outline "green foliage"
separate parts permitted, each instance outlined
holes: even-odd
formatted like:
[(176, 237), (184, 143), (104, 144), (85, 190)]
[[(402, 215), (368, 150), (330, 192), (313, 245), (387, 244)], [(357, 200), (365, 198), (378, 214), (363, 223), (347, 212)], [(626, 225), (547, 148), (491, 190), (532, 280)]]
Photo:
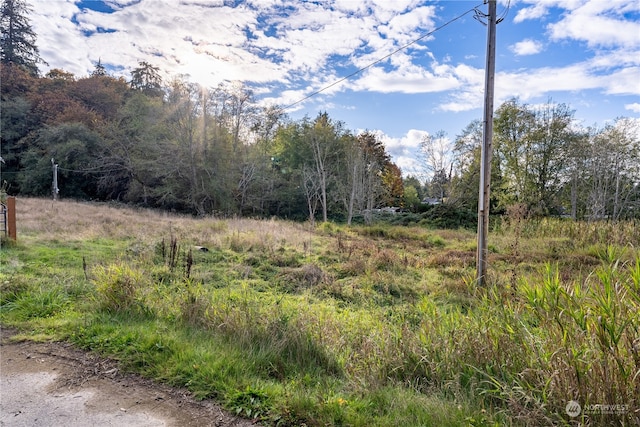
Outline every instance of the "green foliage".
[(422, 214), (422, 219), (419, 224), (430, 226), (436, 228), (472, 228), (477, 227), (477, 213), (469, 209), (457, 207), (452, 205), (445, 204), (441, 204), (432, 207)]
[(96, 190), (87, 179), (88, 174), (81, 172), (88, 169), (92, 161), (91, 153), (97, 149), (99, 137), (82, 124), (76, 123), (51, 127), (43, 131), (33, 145), (23, 154), (22, 163), (27, 169), (20, 177), (19, 183), (23, 194), (43, 196), (51, 193), (52, 171), (52, 160), (62, 165), (58, 170), (58, 186), (62, 189), (61, 196), (85, 198), (95, 194)]
[(68, 295), (61, 289), (56, 287), (47, 289), (40, 288), (31, 290), (27, 293), (18, 286), (11, 289), (7, 289), (8, 294), (2, 297), (3, 302), (0, 306), (0, 311), (10, 313), (13, 319), (21, 321), (38, 318), (48, 318), (60, 314), (68, 307), (70, 303)]
[(46, 64), (46, 62), (40, 58), (38, 49), (36, 43), (36, 35), (31, 26), (28, 16), (31, 10), (25, 0), (3, 0), (0, 10), (0, 26), (1, 30), (0, 45), (0, 61), (3, 67), (10, 65), (15, 65), (24, 68), (34, 75), (38, 74), (37, 63), (42, 63)]
[(261, 390), (252, 389), (251, 387), (247, 386), (246, 390), (235, 392), (229, 398), (228, 405), (234, 414), (251, 419), (259, 419), (264, 417), (268, 414), (270, 407), (269, 396)]
[[(170, 229), (176, 243), (160, 243), (164, 231), (148, 227), (128, 233), (126, 245), (105, 239), (85, 240), (61, 236), (51, 239), (25, 232), (25, 243), (0, 253), (9, 270), (3, 270), (0, 320), (38, 333), (44, 331), (120, 360), (125, 368), (174, 385), (187, 387), (197, 398), (216, 398), (229, 410), (267, 425), (408, 425), (539, 425), (572, 423), (564, 411), (567, 400), (577, 400), (582, 404), (622, 404), (633, 408), (639, 405), (637, 335), (640, 325), (640, 256), (633, 241), (611, 243), (622, 236), (594, 233), (590, 226), (568, 225), (562, 220), (522, 219), (518, 225), (505, 221), (492, 236), (491, 272), (488, 288), (476, 289), (473, 282), (474, 234), (463, 229), (440, 230), (379, 224), (371, 227), (328, 224), (309, 229), (277, 221), (215, 220), (172, 217)], [(586, 414), (578, 421), (595, 425), (634, 424), (633, 412), (617, 414)], [(190, 274), (184, 274), (185, 249), (196, 241), (209, 251), (193, 251)], [(92, 254), (86, 280), (75, 247)], [(105, 247), (122, 247), (121, 254), (108, 253)], [(129, 210), (119, 227), (135, 218)], [(517, 233), (518, 249), (511, 247)], [(618, 223), (624, 231), (630, 224)]]
[(404, 189), (403, 202), (403, 206), (412, 211), (412, 212), (417, 210), (419, 205), (421, 202), (417, 189), (413, 186), (409, 186), (405, 185)]
[(106, 266), (98, 266), (91, 272), (94, 279), (98, 299), (100, 308), (111, 312), (126, 311), (136, 308), (139, 300), (138, 291), (144, 284), (144, 272), (123, 262), (115, 264), (111, 264)]
[[(131, 83), (106, 75), (99, 62), (93, 75), (79, 78), (63, 70), (50, 70), (45, 77), (37, 77), (37, 51), (25, 66), (6, 64), (1, 68), (3, 157), (7, 167), (2, 172), (12, 194), (45, 195), (51, 191), (51, 157), (59, 164), (60, 197), (117, 201), (197, 215), (277, 217), (301, 221), (330, 220), (370, 224), (381, 221), (405, 225), (417, 223), (431, 227), (474, 228), (478, 189), (480, 122), (475, 120), (465, 128), (452, 147), (438, 146), (449, 139), (438, 133), (427, 151), (432, 172), (427, 189), (414, 177), (403, 177), (378, 137), (369, 131), (354, 135), (343, 122), (323, 113), (293, 122), (275, 107), (260, 108), (248, 87), (234, 83), (206, 89), (178, 77), (164, 83), (156, 66), (143, 62), (133, 69)], [(511, 100), (499, 107), (495, 120), (495, 154), (492, 161), (491, 214), (500, 214), (513, 203), (523, 203), (536, 216), (561, 215), (591, 219), (631, 219), (637, 217), (640, 148), (635, 121), (622, 118), (600, 130), (579, 129), (573, 122), (573, 112), (567, 105), (550, 103), (536, 108)], [(18, 15), (23, 35), (29, 36), (31, 30), (24, 16), (25, 3), (17, 0), (3, 0), (4, 21)], [(379, 215), (376, 210), (393, 205), (422, 217)], [(432, 209), (419, 203), (427, 193), (443, 199), (445, 203)]]

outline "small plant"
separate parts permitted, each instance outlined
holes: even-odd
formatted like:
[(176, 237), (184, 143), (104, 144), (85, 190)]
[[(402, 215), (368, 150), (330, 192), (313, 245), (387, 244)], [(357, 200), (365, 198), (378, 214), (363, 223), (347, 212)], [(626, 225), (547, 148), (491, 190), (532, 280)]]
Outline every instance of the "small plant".
[(144, 275), (142, 271), (131, 267), (127, 264), (120, 262), (121, 263), (110, 264), (106, 266), (98, 266), (93, 269), (93, 274), (96, 290), (101, 308), (110, 312), (127, 311), (135, 307), (138, 302), (138, 289), (143, 286), (144, 279)]
[(180, 317), (186, 324), (197, 326), (208, 327), (210, 323), (207, 314), (211, 303), (207, 295), (202, 286), (188, 279), (177, 285), (183, 290), (180, 301), (179, 309), (180, 311)]
[(237, 415), (251, 419), (258, 420), (265, 418), (269, 411), (271, 405), (269, 397), (264, 391), (247, 386), (245, 390), (234, 393), (229, 399), (229, 405), (233, 412)]

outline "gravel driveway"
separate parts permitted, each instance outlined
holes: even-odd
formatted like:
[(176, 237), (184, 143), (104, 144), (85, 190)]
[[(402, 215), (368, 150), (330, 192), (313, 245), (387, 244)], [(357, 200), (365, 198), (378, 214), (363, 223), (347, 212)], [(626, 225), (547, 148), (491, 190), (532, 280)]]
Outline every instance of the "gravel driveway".
[(210, 401), (198, 402), (191, 398), (188, 391), (164, 386), (134, 375), (120, 372), (115, 362), (76, 349), (64, 343), (13, 342), (11, 338), (13, 331), (2, 328), (0, 339), (0, 426), (5, 427), (29, 426), (48, 427), (126, 426), (130, 427), (191, 426), (247, 427), (256, 425), (250, 421), (232, 416)]

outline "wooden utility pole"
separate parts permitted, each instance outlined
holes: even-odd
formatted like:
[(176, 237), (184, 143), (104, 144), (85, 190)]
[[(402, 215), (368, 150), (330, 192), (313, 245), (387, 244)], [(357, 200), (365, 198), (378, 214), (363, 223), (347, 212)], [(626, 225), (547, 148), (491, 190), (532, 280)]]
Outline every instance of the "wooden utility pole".
[(490, 189), (492, 152), (494, 89), (496, 36), (497, 14), (496, 0), (485, 0), (488, 5), (488, 28), (485, 82), (484, 103), (483, 138), (481, 150), (480, 175), (478, 210), (477, 267), (477, 282), (480, 287), (486, 284), (488, 245), (487, 241), (489, 218)]

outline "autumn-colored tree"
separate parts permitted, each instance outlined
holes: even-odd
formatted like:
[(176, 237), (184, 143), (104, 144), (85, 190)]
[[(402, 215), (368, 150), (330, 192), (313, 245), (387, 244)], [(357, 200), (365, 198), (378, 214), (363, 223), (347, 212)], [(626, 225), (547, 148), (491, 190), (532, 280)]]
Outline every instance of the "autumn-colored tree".
[(401, 169), (394, 163), (390, 162), (385, 165), (382, 177), (382, 181), (385, 189), (385, 193), (383, 201), (386, 206), (399, 207), (403, 206), (404, 189)]
[(125, 98), (130, 91), (129, 87), (124, 79), (120, 78), (117, 79), (109, 76), (100, 76), (92, 75), (91, 77), (78, 79), (69, 89), (70, 95), (76, 99), (82, 102), (83, 106), (89, 110), (96, 113), (101, 121), (112, 120), (116, 118), (119, 108), (125, 103)]

